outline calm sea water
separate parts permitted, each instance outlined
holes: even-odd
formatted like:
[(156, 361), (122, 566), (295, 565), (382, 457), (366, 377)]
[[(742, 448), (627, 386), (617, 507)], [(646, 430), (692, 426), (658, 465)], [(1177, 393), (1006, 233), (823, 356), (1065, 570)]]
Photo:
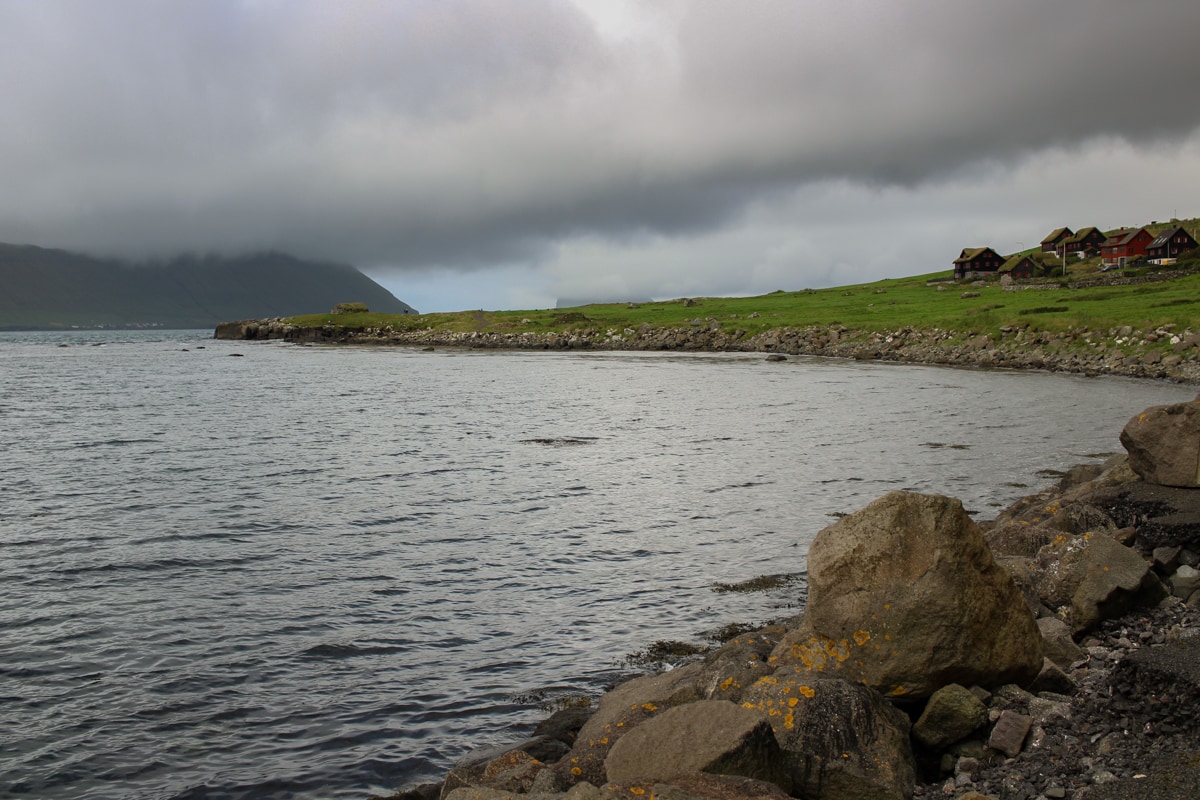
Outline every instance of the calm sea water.
[(801, 585), (771, 594), (715, 593), (713, 584), (804, 570), (807, 546), (818, 529), (892, 489), (957, 495), (980, 519), (1050, 480), (1045, 473), (1121, 450), (1116, 436), (1129, 417), (1149, 405), (1192, 399), (1195, 388), (1124, 380), (793, 359), (783, 363), (729, 354), (536, 353), (309, 347), (212, 341), (207, 332), (0, 334), (0, 336), (0, 797), (93, 798), (355, 798), (436, 777), (467, 750), (523, 736), (559, 697), (595, 693), (628, 668), (622, 657), (662, 638), (697, 642), (717, 626), (796, 614)]

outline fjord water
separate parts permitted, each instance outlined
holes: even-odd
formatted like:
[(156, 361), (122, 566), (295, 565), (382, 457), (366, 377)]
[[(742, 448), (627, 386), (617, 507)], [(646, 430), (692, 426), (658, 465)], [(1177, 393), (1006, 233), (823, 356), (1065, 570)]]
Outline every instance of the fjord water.
[(979, 519), (1051, 480), (1049, 473), (1120, 450), (1116, 436), (1128, 418), (1146, 406), (1192, 399), (1195, 388), (1128, 380), (797, 359), (782, 363), (736, 354), (540, 353), (300, 346), (214, 341), (205, 332), (93, 333), (0, 335), (0, 796), (96, 798), (360, 797), (435, 777), (466, 750), (519, 738), (563, 696), (595, 693), (626, 669), (622, 657), (661, 639), (693, 641), (724, 624), (797, 614), (802, 583), (768, 594), (714, 592), (714, 584), (803, 570), (807, 545), (820, 527), (892, 489), (957, 495)]

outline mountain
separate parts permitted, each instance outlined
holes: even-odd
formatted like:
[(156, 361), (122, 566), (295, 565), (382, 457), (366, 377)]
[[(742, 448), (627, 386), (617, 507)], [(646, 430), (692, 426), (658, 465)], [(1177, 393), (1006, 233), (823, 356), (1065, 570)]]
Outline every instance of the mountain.
[(139, 264), (32, 246), (0, 244), (0, 329), (125, 328), (133, 327), (210, 328), (223, 321), (329, 312), (339, 302), (362, 302), (376, 312), (402, 314), (417, 311), (350, 265), (308, 261), (273, 252), (234, 257), (181, 257), (165, 262)]

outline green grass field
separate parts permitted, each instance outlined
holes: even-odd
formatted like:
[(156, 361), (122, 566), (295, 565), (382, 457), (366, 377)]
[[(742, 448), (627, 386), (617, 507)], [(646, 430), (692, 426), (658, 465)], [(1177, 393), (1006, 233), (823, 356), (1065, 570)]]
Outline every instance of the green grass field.
[[(291, 318), (291, 322), (303, 326), (332, 325), (347, 329), (392, 327), (396, 331), (436, 330), (440, 331), (551, 332), (637, 328), (644, 324), (659, 328), (686, 327), (693, 319), (714, 320), (727, 332), (741, 331), (748, 335), (784, 327), (842, 326), (852, 331), (870, 332), (909, 328), (950, 330), (962, 336), (998, 333), (1003, 327), (1018, 327), (1051, 333), (1085, 329), (1105, 333), (1128, 325), (1140, 331), (1172, 325), (1179, 330), (1200, 325), (1200, 273), (1195, 272), (1164, 281), (1126, 285), (1106, 285), (1075, 289), (1062, 287), (1058, 278), (1031, 281), (1052, 288), (1005, 291), (996, 279), (979, 286), (971, 283), (938, 282), (950, 278), (947, 272), (833, 288), (773, 293), (755, 297), (697, 298), (645, 303), (591, 305), (568, 309), (509, 311), (471, 311), (417, 315), (386, 315), (370, 313), (325, 314)], [(1087, 277), (1072, 266), (1071, 279)], [(1079, 264), (1085, 274), (1089, 265)]]

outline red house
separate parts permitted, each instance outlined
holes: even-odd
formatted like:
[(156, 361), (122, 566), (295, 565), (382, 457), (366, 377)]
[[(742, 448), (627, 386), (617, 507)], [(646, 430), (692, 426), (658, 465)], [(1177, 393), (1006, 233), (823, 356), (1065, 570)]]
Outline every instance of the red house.
[(1073, 236), (1065, 240), (1063, 244), (1067, 253), (1076, 253), (1086, 256), (1100, 253), (1103, 243), (1107, 240), (1107, 236), (1096, 228), (1090, 226), (1082, 229)]
[(1144, 227), (1137, 229), (1127, 228), (1116, 231), (1105, 240), (1101, 247), (1102, 260), (1105, 265), (1113, 265), (1145, 256), (1147, 247), (1154, 238)]
[(997, 272), (1006, 260), (990, 247), (980, 247), (978, 248), (964, 248), (959, 258), (954, 260), (954, 274), (956, 279), (961, 279), (971, 273), (990, 272)]
[(1189, 250), (1195, 249), (1198, 245), (1195, 239), (1181, 226), (1176, 226), (1163, 232), (1146, 246), (1146, 256), (1152, 260), (1172, 259)]
[(1054, 230), (1041, 241), (1041, 246), (1042, 252), (1059, 252), (1063, 241), (1074, 236), (1070, 228), (1064, 227)]

